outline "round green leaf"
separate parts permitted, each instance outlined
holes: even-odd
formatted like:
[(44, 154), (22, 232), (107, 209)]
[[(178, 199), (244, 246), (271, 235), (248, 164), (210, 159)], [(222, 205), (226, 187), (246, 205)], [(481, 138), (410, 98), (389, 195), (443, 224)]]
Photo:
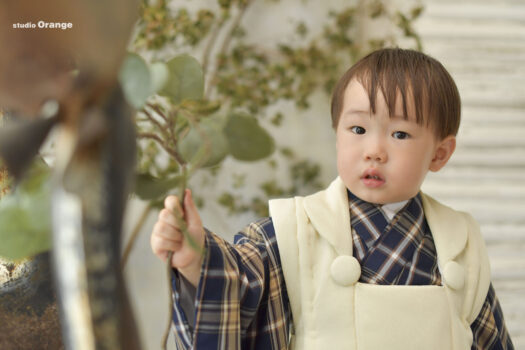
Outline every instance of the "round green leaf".
[(191, 128), (187, 135), (178, 142), (178, 149), (185, 160), (193, 164), (203, 167), (210, 167), (218, 164), (225, 158), (229, 151), (228, 142), (223, 132), (223, 128), (220, 121), (212, 119), (205, 119), (199, 123), (198, 127)]
[(154, 93), (160, 91), (165, 86), (169, 79), (169, 72), (168, 68), (166, 64), (162, 62), (154, 62), (149, 66), (151, 77), (152, 86), (152, 90)]
[(0, 246), (0, 256), (13, 260), (19, 260), (49, 250), (51, 246), (50, 222), (48, 227), (42, 222), (40, 227), (25, 209), (14, 207), (9, 207), (1, 209), (0, 216), (0, 240), (2, 243)]
[(146, 101), (149, 96), (153, 93), (152, 78), (147, 64), (139, 55), (132, 53), (128, 53), (123, 63), (119, 73), (119, 80), (126, 98), (129, 103), (135, 108), (140, 108)]
[(204, 75), (200, 63), (194, 58), (188, 55), (181, 55), (173, 58), (166, 63), (169, 73), (169, 78), (164, 87), (159, 93), (160, 94), (169, 97), (173, 103), (177, 104), (186, 99), (190, 99), (194, 100), (203, 98), (204, 86)]
[(155, 200), (163, 197), (171, 190), (179, 185), (180, 181), (180, 177), (175, 177), (164, 179), (155, 178), (151, 175), (146, 173), (142, 173), (137, 175), (135, 181), (135, 189), (134, 191), (138, 197), (144, 200)]
[(13, 193), (3, 197), (0, 201), (0, 256), (13, 260), (18, 260), (51, 249), (51, 224), (49, 207), (50, 195), (49, 172), (47, 169), (37, 169), (35, 166), (22, 183), (20, 183)]
[(254, 161), (262, 159), (272, 154), (275, 148), (273, 138), (268, 134), (266, 130), (260, 127), (256, 119), (250, 116), (239, 114), (234, 114), (229, 119), (224, 129), (229, 145), (230, 152), (234, 158), (244, 161)]

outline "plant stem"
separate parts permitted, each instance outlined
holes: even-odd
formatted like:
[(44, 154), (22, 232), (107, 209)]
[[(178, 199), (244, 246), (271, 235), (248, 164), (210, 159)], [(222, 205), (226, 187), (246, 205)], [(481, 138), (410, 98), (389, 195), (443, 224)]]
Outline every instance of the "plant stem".
[(181, 155), (174, 149), (171, 148), (158, 136), (156, 134), (143, 132), (144, 133), (137, 133), (137, 137), (140, 138), (147, 138), (155, 140), (162, 148), (180, 164), (184, 164), (185, 162)]
[[(166, 265), (169, 293), (169, 317), (168, 322), (162, 341), (162, 349), (166, 350), (167, 342), (170, 333), (173, 315), (173, 288), (171, 279), (172, 279), (172, 263), (173, 252), (169, 250)], [(184, 212), (184, 204), (185, 192), (187, 184), (187, 178), (186, 165), (181, 163), (181, 182), (180, 204), (182, 209)], [(186, 239), (190, 237), (186, 228), (183, 233)], [(178, 217), (177, 218), (178, 221), (181, 222)]]
[(160, 124), (146, 108), (144, 108), (140, 111), (142, 112), (146, 115), (147, 119), (158, 128), (161, 132), (164, 131), (164, 127)]
[(130, 254), (136, 242), (138, 235), (151, 211), (152, 207), (149, 203), (143, 210), (141, 215), (134, 228), (126, 246), (121, 259), (121, 269), (124, 269), (127, 262)]
[(166, 116), (159, 107), (160, 106), (150, 103), (145, 104), (150, 108), (154, 110), (167, 124), (168, 122), (168, 118)]
[(171, 328), (173, 313), (173, 298), (172, 275), (172, 270), (171, 261), (173, 256), (173, 252), (169, 250), (167, 259), (166, 268), (168, 284), (169, 294), (169, 310), (168, 314), (169, 314), (167, 326), (163, 336), (161, 346), (163, 350), (167, 350), (167, 343), (169, 336)]
[(175, 134), (177, 119), (176, 117), (178, 113), (179, 108), (175, 108), (169, 112), (169, 117), (166, 117), (167, 121), (167, 128), (169, 135), (169, 136), (175, 145), (177, 142), (177, 137)]

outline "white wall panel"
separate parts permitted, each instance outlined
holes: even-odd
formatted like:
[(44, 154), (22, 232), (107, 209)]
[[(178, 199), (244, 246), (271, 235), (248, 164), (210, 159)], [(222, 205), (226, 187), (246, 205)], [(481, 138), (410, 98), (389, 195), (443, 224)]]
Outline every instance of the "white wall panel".
[(425, 13), (416, 25), (422, 36), (425, 52), (440, 60), (449, 70), (457, 83), (463, 100), (463, 119), (458, 138), (457, 152), (443, 171), (429, 177), (423, 186), (425, 190), (453, 207), (471, 212), (480, 223), (490, 256), (494, 284), (516, 349), (525, 349), (525, 6), (524, 2), (474, 1), (427, 0)]

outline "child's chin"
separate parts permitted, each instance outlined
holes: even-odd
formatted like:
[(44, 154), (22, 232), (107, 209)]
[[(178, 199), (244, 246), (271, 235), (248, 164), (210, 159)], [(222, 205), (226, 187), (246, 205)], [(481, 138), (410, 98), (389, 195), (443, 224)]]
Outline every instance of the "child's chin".
[(374, 204), (378, 204), (380, 205), (388, 203), (386, 200), (385, 196), (377, 193), (369, 193), (373, 191), (355, 191), (350, 190), (353, 194), (362, 200)]
[(373, 191), (368, 190), (362, 191), (356, 190), (358, 191), (354, 192), (350, 188), (350, 190), (354, 195), (363, 200), (370, 203), (380, 205), (399, 202), (410, 198), (404, 198), (403, 196), (383, 193), (380, 193), (380, 191)]

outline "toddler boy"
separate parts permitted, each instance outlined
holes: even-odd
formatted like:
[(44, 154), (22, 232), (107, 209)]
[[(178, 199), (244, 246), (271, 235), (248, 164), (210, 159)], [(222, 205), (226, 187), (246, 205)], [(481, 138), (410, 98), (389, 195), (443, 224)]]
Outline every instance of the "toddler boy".
[[(494, 290), (490, 282), (490, 270), (486, 251), (478, 226), (469, 214), (455, 211), (421, 192), (420, 187), (428, 171), (439, 171), (454, 153), (460, 120), (460, 97), (453, 79), (439, 62), (419, 52), (395, 48), (376, 51), (361, 59), (342, 76), (333, 92), (331, 112), (336, 141), (338, 178), (325, 190), (309, 196), (270, 201), (270, 216), (251, 224), (238, 234), (233, 245), (204, 229), (190, 192), (186, 192), (183, 211), (176, 196), (167, 197), (151, 237), (152, 250), (160, 259), (166, 259), (168, 251), (173, 251), (174, 284), (175, 288), (174, 319), (177, 349), (216, 349), (441, 349), (513, 349)], [(175, 210), (183, 213), (190, 233), (206, 251), (202, 257), (184, 240), (174, 216)]]

